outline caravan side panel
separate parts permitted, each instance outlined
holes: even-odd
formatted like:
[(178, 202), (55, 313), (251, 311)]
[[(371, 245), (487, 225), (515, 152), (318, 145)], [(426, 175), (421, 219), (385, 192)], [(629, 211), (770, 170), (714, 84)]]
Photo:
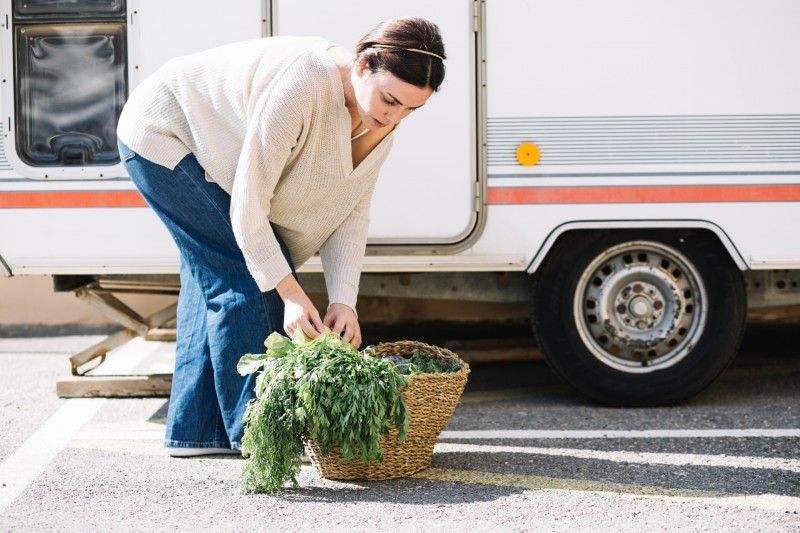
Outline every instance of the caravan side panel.
[[(57, 115), (36, 104), (49, 101), (37, 93), (30, 99), (33, 111), (46, 118), (53, 139), (68, 138), (83, 114), (95, 113), (96, 107), (107, 95), (107, 69), (92, 69), (92, 58), (86, 56), (88, 46), (98, 45), (109, 51), (125, 50), (127, 55), (116, 60), (128, 69), (119, 76), (123, 100), (136, 84), (172, 57), (243, 39), (261, 37), (264, 28), (262, 3), (241, 0), (224, 4), (210, 0), (175, 0), (165, 3), (130, 0), (113, 3), (123, 8), (123, 13), (89, 12), (78, 3), (54, 7), (52, 11), (31, 15), (14, 9), (11, 0), (0, 1), (0, 19), (11, 23), (0, 32), (0, 55), (3, 78), (0, 118), (2, 141), (0, 148), (0, 255), (14, 274), (107, 273), (161, 273), (178, 271), (178, 256), (171, 238), (130, 182), (121, 164), (102, 165), (86, 164), (28, 164), (20, 157), (18, 137), (28, 131), (18, 126), (17, 103), (30, 97), (15, 65), (22, 53), (20, 36), (33, 33), (42, 36), (31, 46), (48, 45), (46, 64), (33, 64), (34, 69), (41, 67), (42, 87), (53, 93), (62, 108), (65, 97), (73, 108)], [(46, 68), (60, 65), (55, 81), (47, 77)], [(104, 131), (115, 126), (115, 117), (110, 116)], [(98, 87), (98, 93), (87, 99), (91, 87)], [(98, 65), (105, 64), (106, 56), (97, 56)], [(116, 33), (102, 32), (111, 25)]]
[[(614, 0), (600, 3), (587, 0), (564, 1), (510, 0), (485, 2), (488, 188), (489, 211), (486, 232), (470, 253), (485, 255), (526, 249), (528, 265), (546, 237), (564, 224), (615, 221), (686, 221), (686, 225), (710, 224), (729, 237), (749, 268), (800, 268), (800, 235), (791, 229), (800, 225), (800, 70), (800, 38), (795, 22), (800, 19), (800, 4), (784, 0), (759, 2), (713, 0), (660, 3)], [(537, 165), (524, 166), (515, 157), (518, 146), (535, 142), (542, 155)]]

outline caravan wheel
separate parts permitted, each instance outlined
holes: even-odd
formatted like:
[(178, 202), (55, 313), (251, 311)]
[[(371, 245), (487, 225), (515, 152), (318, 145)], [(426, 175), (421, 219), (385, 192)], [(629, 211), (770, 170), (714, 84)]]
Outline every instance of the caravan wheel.
[(563, 238), (533, 278), (533, 324), (540, 346), (553, 370), (576, 389), (602, 403), (623, 406), (640, 406), (673, 404), (695, 395), (710, 385), (732, 361), (738, 349), (744, 328), (747, 306), (742, 276), (714, 236), (706, 232), (682, 230), (666, 231), (627, 230), (618, 232), (572, 233)]

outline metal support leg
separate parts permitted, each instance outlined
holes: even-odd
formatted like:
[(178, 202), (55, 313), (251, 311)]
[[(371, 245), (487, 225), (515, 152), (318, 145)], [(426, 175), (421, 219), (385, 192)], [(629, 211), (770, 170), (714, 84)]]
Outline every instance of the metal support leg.
[(112, 294), (107, 292), (100, 292), (91, 286), (75, 291), (75, 295), (80, 299), (120, 324), (139, 335), (145, 335), (149, 327), (145, 319), (126, 305)]
[[(128, 328), (122, 330), (107, 337), (100, 342), (85, 350), (70, 357), (73, 376), (80, 376), (102, 364), (108, 352), (124, 344), (128, 341), (138, 336), (147, 336), (148, 332), (165, 324), (176, 317), (177, 303), (173, 303), (140, 322), (135, 322), (129, 317), (125, 317), (132, 325), (136, 325), (136, 329)], [(103, 359), (97, 364), (81, 373), (78, 368), (99, 357)]]
[[(62, 380), (57, 383), (58, 397), (110, 397), (169, 396), (172, 374), (136, 376), (92, 376), (87, 374), (105, 361), (107, 353), (136, 337), (143, 337), (148, 340), (170, 341), (175, 339), (175, 330), (163, 327), (177, 316), (177, 301), (144, 318), (112, 293), (178, 295), (179, 283), (173, 278), (162, 280), (142, 279), (124, 276), (113, 276), (108, 278), (92, 278), (76, 280), (74, 284), (68, 284), (74, 280), (59, 281), (80, 299), (98, 310), (124, 327), (96, 344), (70, 357), (72, 379)], [(97, 363), (89, 368), (83, 368), (93, 360)]]

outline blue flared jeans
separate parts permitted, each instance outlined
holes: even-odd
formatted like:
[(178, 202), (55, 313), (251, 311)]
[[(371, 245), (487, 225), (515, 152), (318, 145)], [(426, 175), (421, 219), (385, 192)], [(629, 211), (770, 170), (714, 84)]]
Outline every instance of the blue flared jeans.
[[(177, 317), (176, 359), (167, 418), (165, 445), (172, 447), (213, 448), (240, 448), (244, 429), (242, 419), (248, 402), (254, 395), (255, 375), (240, 376), (235, 368), (239, 358), (246, 353), (264, 353), (264, 339), (273, 331), (283, 332), (284, 305), (276, 290), (261, 292), (247, 269), (243, 255), (235, 240), (230, 218), (230, 195), (215, 183), (206, 181), (205, 172), (192, 154), (188, 155), (172, 170), (147, 160), (120, 142), (120, 154), (132, 180), (147, 202), (167, 227), (180, 252), (180, 288)], [(287, 248), (276, 233), (286, 260), (292, 265)]]

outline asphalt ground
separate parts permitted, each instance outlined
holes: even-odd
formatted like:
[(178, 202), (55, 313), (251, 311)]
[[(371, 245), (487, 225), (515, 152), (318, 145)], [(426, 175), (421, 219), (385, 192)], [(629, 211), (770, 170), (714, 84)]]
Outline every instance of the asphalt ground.
[[(465, 394), (436, 446), (431, 467), (409, 478), (376, 482), (340, 482), (322, 479), (310, 464), (302, 469), (299, 488), (289, 487), (275, 495), (243, 495), (238, 488), (243, 459), (226, 457), (183, 459), (168, 458), (161, 445), (167, 407), (167, 399), (57, 399), (55, 383), (69, 376), (68, 357), (103, 338), (99, 335), (54, 334), (0, 337), (0, 532), (133, 531), (568, 531), (617, 532), (650, 531), (800, 531), (800, 324), (755, 323), (749, 327), (741, 351), (733, 366), (705, 393), (679, 406), (642, 409), (605, 408), (590, 402), (557, 380), (542, 360), (534, 357), (516, 361), (474, 362)], [(172, 343), (136, 340), (115, 351), (103, 366), (108, 374), (170, 371)], [(444, 343), (450, 334), (444, 326), (425, 334)], [(517, 335), (517, 330), (483, 329), (483, 333)], [(422, 331), (395, 332), (409, 339)]]

